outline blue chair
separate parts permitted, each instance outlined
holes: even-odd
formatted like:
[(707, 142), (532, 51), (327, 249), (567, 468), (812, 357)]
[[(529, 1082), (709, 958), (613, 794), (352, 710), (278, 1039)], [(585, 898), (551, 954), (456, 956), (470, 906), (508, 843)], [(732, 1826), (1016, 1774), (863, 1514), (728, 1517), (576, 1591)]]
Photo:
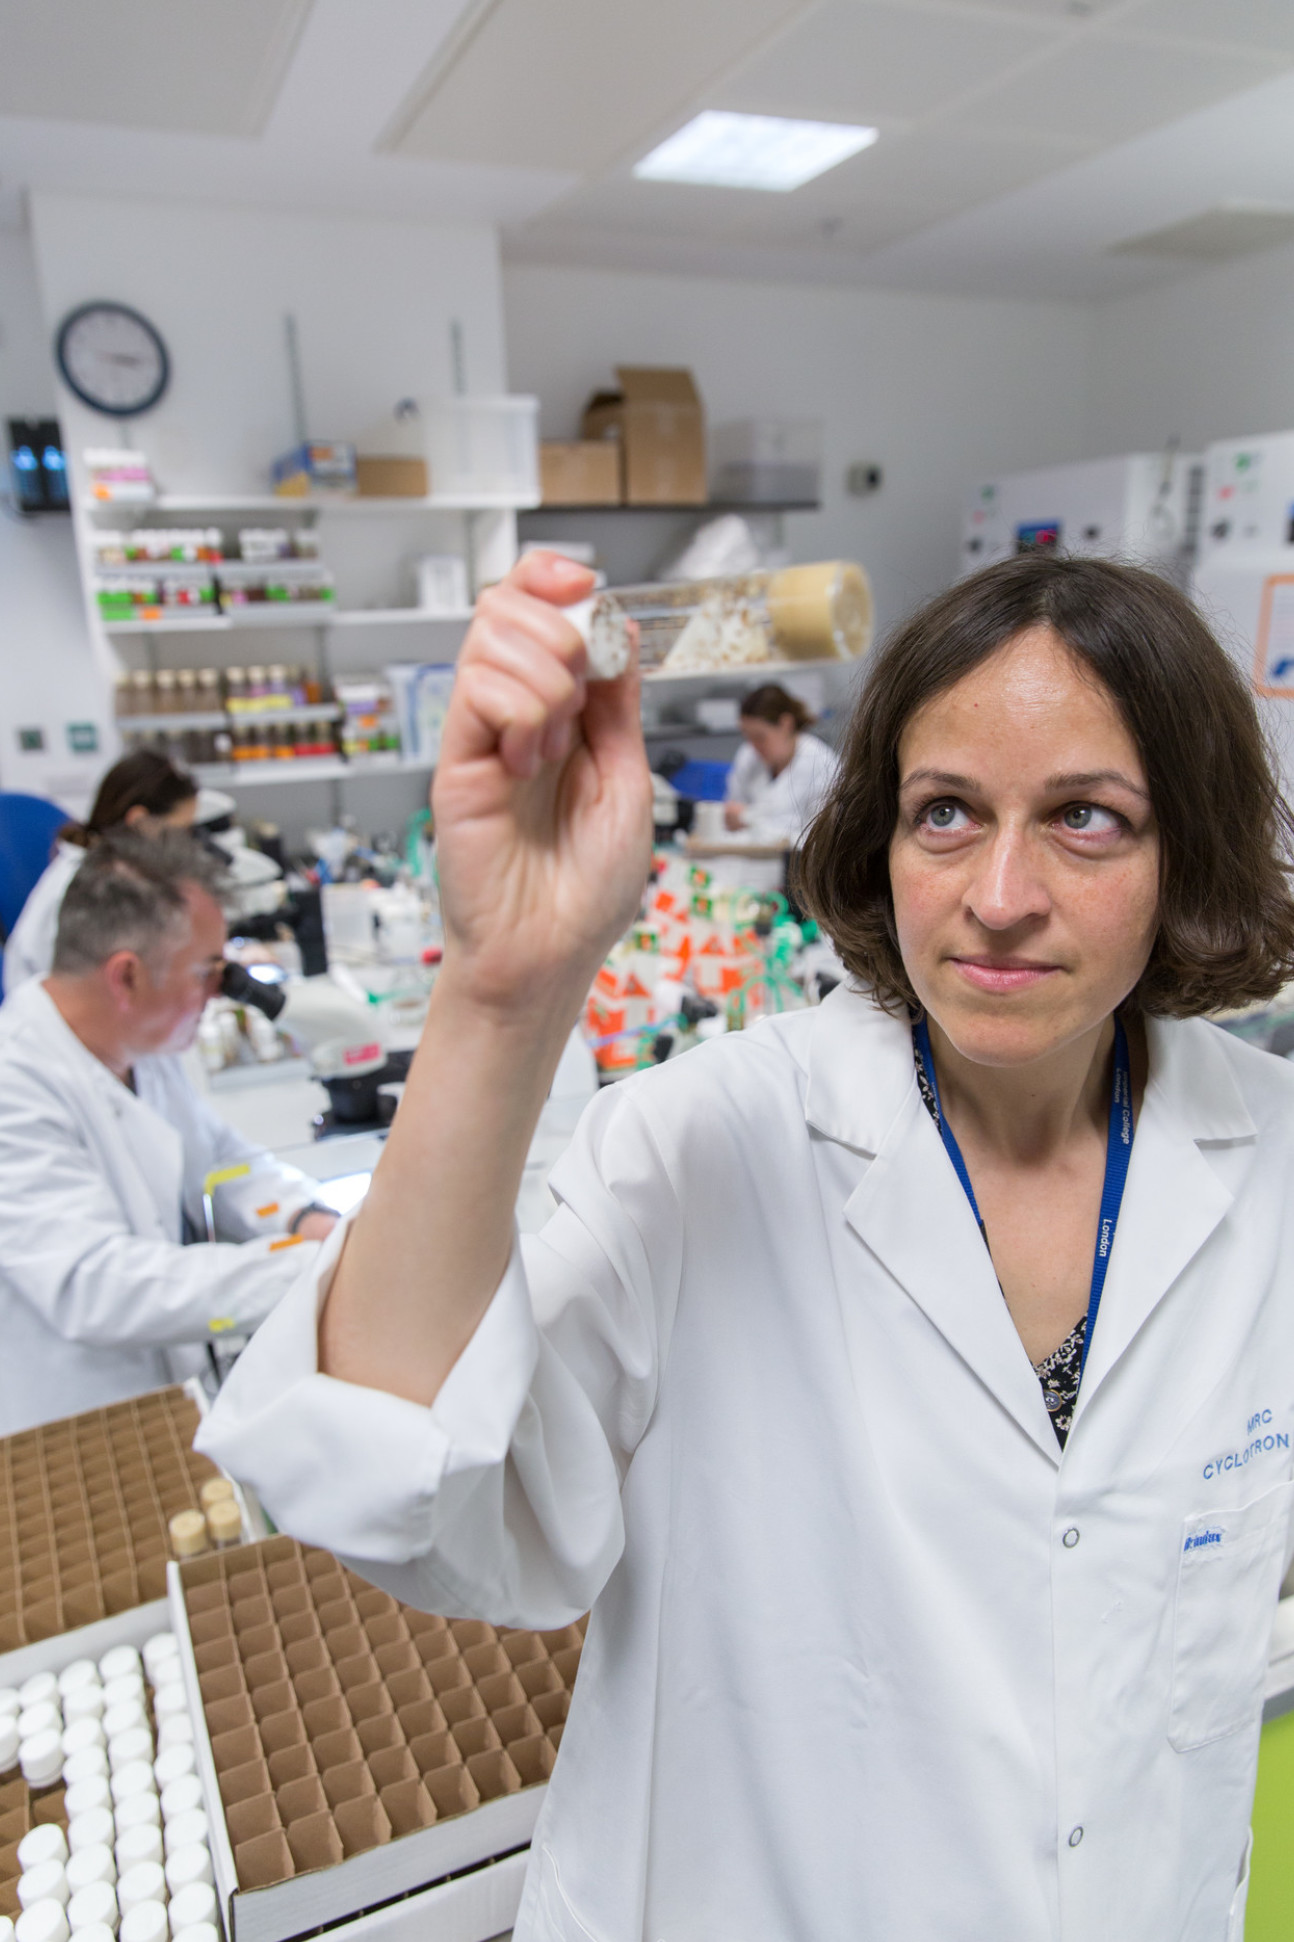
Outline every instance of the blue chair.
[(67, 812), (48, 800), (23, 793), (0, 791), (0, 930), (6, 937), (12, 930), (28, 896), (51, 859), (55, 835), (69, 820)]

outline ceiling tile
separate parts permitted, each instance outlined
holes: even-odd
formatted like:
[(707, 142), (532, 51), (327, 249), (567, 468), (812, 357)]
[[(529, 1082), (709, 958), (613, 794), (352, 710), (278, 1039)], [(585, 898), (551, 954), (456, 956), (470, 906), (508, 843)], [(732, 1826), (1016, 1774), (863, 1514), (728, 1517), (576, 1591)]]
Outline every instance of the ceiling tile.
[(260, 132), (272, 107), (310, 7), (310, 0), (202, 0), (202, 4), (176, 5), (173, 0), (114, 0), (111, 6), (74, 0), (0, 0), (0, 114), (204, 135), (251, 136)]
[(1120, 28), (1236, 47), (1247, 47), (1279, 53), (1294, 53), (1294, 0), (1143, 0), (1120, 15)]
[(1081, 40), (1007, 81), (980, 94), (956, 116), (958, 121), (981, 128), (1104, 144), (1125, 140), (1271, 79), (1284, 65), (1273, 57), (1211, 52), (1173, 45), (1100, 37)]
[(832, 0), (735, 71), (707, 97), (710, 105), (732, 109), (836, 120), (873, 122), (931, 113), (971, 87), (992, 81), (1021, 61), (1054, 45), (1057, 37), (1042, 26), (996, 18), (928, 11), (880, 0)]
[(434, 62), (396, 118), (385, 145), (401, 156), (585, 171), (603, 169), (630, 151), (670, 132), (695, 96), (774, 31), (806, 10), (809, 0), (653, 0), (646, 6), (609, 7), (600, 0), (486, 0), (448, 63)]
[(1091, 153), (1090, 143), (1044, 141), (1029, 137), (1001, 136), (977, 130), (947, 129), (937, 123), (883, 138), (856, 160), (854, 183), (860, 195), (907, 199), (949, 214), (1033, 182)]

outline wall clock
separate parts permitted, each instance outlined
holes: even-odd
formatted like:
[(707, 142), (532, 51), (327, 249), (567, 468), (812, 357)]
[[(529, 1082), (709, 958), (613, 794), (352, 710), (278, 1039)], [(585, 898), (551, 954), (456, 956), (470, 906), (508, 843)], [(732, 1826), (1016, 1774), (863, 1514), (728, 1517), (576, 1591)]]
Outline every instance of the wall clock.
[(56, 360), (63, 379), (82, 402), (96, 410), (115, 417), (130, 418), (155, 406), (169, 384), (170, 368), (167, 350), (157, 329), (137, 311), (116, 302), (98, 301), (79, 306), (62, 321), (56, 337)]

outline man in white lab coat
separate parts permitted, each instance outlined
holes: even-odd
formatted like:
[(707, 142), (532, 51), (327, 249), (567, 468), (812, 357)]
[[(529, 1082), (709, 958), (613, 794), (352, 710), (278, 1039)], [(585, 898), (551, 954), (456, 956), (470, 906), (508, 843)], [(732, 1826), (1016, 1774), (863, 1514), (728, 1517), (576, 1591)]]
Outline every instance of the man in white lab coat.
[[(129, 836), (104, 839), (78, 871), (64, 899), (51, 975), (21, 987), (0, 1013), (0, 1435), (158, 1387), (203, 1365), (205, 1345), (231, 1332), (248, 1333), (264, 1319), (330, 1229), (334, 1217), (312, 1206), (307, 1179), (242, 1138), (205, 1105), (184, 1075), (179, 1058), (222, 974), (224, 934), (216, 868), (190, 839), (176, 834), (147, 841)], [(236, 1175), (214, 1190), (218, 1242), (186, 1247), (205, 1233), (204, 1181), (231, 1168)]]

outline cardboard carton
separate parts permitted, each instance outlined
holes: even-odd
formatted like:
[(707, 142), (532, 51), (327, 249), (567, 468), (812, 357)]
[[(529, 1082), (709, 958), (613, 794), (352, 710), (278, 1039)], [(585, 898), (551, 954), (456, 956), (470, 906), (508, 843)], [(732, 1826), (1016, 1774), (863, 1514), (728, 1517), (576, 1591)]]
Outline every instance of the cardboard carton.
[(705, 504), (708, 496), (703, 407), (694, 380), (687, 369), (616, 366), (620, 389), (596, 393), (583, 414), (581, 430), (584, 440), (618, 440), (621, 456), (623, 500), (630, 504)]
[(541, 502), (546, 506), (619, 504), (621, 497), (620, 458), (617, 444), (609, 439), (567, 442), (545, 441), (540, 447)]
[(356, 484), (360, 496), (425, 498), (429, 492), (429, 474), (426, 460), (419, 457), (394, 455), (378, 456), (359, 455), (355, 461)]

